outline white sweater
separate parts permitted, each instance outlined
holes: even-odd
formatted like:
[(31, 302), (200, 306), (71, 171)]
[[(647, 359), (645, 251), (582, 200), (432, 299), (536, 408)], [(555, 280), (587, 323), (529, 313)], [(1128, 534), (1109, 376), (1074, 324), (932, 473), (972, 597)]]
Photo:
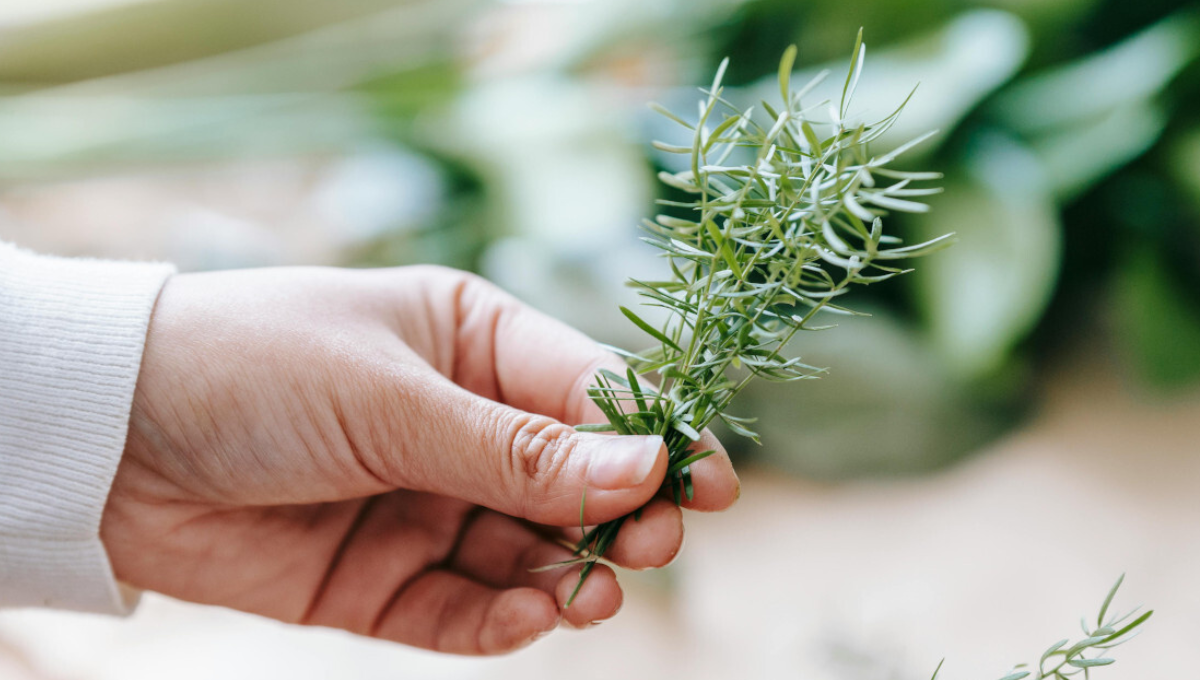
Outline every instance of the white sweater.
[(53, 607), (95, 612), (125, 613), (132, 604), (131, 593), (117, 585), (99, 534), (101, 516), (126, 440), (131, 405), (151, 313), (161, 287), (174, 270), (169, 265), (44, 258), (0, 242), (0, 607), (28, 606)]

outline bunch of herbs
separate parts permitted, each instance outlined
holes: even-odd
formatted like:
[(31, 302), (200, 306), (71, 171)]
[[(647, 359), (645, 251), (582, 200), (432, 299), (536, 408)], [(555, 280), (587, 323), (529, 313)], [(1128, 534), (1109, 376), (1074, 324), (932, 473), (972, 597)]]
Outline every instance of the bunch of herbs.
[[(752, 419), (727, 412), (734, 398), (754, 378), (786, 382), (816, 378), (823, 370), (780, 353), (797, 333), (833, 327), (817, 324), (817, 315), (858, 315), (841, 301), (852, 287), (877, 283), (907, 272), (901, 262), (930, 253), (950, 244), (951, 234), (910, 246), (883, 231), (889, 212), (922, 213), (929, 208), (918, 199), (941, 191), (922, 184), (942, 177), (938, 173), (894, 170), (890, 166), (902, 154), (929, 138), (932, 132), (880, 154), (871, 147), (895, 123), (908, 100), (876, 123), (854, 122), (850, 106), (864, 66), (865, 48), (860, 30), (839, 101), (809, 99), (828, 71), (795, 90), (790, 83), (797, 48), (789, 47), (779, 64), (779, 103), (741, 109), (725, 97), (722, 81), (729, 60), (722, 61), (710, 88), (704, 89), (694, 123), (656, 104), (651, 107), (681, 128), (690, 145), (653, 143), (660, 151), (685, 157), (687, 170), (660, 173), (659, 179), (688, 199), (658, 201), (680, 216), (662, 215), (644, 223), (646, 243), (662, 251), (671, 275), (664, 281), (630, 280), (648, 307), (665, 311), (660, 325), (623, 306), (620, 311), (655, 342), (651, 348), (635, 353), (613, 348), (628, 361), (624, 375), (602, 369), (588, 393), (609, 422), (577, 426), (579, 430), (662, 436), (670, 454), (665, 484), (678, 504), (694, 496), (690, 467), (715, 451), (697, 449), (701, 431), (718, 419), (734, 432), (758, 442)], [(581, 570), (580, 587), (617, 536), (627, 516), (586, 529), (574, 549)]]

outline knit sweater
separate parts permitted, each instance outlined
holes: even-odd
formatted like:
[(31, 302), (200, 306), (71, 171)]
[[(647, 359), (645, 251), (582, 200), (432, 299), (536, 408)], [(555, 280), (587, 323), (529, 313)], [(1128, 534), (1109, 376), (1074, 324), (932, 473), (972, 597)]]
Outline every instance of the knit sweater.
[(159, 291), (174, 270), (168, 265), (79, 260), (39, 256), (0, 242), (0, 607), (37, 606), (109, 613), (127, 613), (135, 598), (117, 583), (99, 534), (101, 515), (124, 447), (134, 392), (150, 317)]

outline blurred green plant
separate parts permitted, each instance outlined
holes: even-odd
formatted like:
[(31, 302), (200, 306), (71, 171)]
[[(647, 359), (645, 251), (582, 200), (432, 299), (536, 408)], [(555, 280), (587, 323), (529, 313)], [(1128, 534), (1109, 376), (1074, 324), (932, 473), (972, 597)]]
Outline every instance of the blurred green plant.
[[(886, 153), (873, 153), (870, 146), (893, 126), (908, 100), (880, 121), (868, 124), (852, 123), (850, 107), (864, 67), (865, 51), (860, 30), (839, 100), (807, 98), (829, 73), (821, 74), (795, 91), (790, 84), (797, 48), (787, 49), (778, 67), (779, 109), (761, 101), (761, 125), (754, 107), (743, 110), (723, 98), (722, 80), (728, 61), (722, 62), (693, 123), (655, 104), (656, 111), (686, 130), (690, 145), (655, 142), (657, 149), (689, 158), (690, 170), (660, 174), (661, 181), (689, 195), (692, 200), (659, 202), (685, 212), (686, 219), (663, 214), (645, 224), (646, 242), (662, 250), (673, 276), (665, 281), (630, 280), (646, 305), (667, 312), (659, 328), (626, 307), (620, 309), (633, 324), (657, 341), (657, 346), (637, 354), (618, 349), (630, 365), (624, 376), (602, 369), (588, 393), (609, 422), (576, 427), (581, 430), (662, 436), (669, 454), (665, 485), (678, 505), (694, 496), (690, 467), (715, 451), (696, 451), (701, 431), (719, 418), (731, 431), (758, 442), (752, 420), (727, 413), (732, 400), (755, 378), (785, 383), (817, 377), (823, 370), (779, 353), (798, 332), (831, 328), (810, 325), (818, 313), (861, 315), (839, 303), (852, 285), (869, 285), (909, 272), (899, 262), (934, 252), (950, 243), (950, 233), (909, 247), (883, 232), (883, 217), (892, 212), (922, 213), (929, 208), (917, 200), (940, 192), (919, 183), (941, 178), (940, 173), (896, 171), (888, 166), (932, 135), (924, 134)], [(574, 550), (582, 567), (580, 586), (617, 536), (626, 517), (586, 529)], [(662, 382), (655, 388), (638, 378), (653, 374)]]

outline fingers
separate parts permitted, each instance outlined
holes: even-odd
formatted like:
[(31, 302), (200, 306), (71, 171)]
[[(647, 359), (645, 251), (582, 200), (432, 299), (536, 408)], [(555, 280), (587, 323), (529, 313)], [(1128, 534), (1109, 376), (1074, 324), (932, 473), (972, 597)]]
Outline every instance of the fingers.
[(683, 513), (672, 501), (659, 497), (640, 510), (640, 516), (628, 518), (623, 524), (617, 538), (604, 556), (616, 563), (631, 569), (661, 568), (672, 562), (682, 549), (684, 537)]
[(538, 523), (562, 526), (578, 525), (585, 489), (584, 521), (596, 524), (628, 514), (649, 501), (661, 486), (667, 467), (667, 453), (660, 437), (617, 436), (576, 432), (573, 428), (548, 417), (523, 412), (475, 395), (438, 377), (420, 376), (414, 380), (402, 375), (402, 383), (392, 387), (392, 391), (419, 393), (420, 398), (407, 400), (404, 413), (382, 412), (377, 417), (391, 421), (393, 433), (384, 451), (389, 475), (397, 484), (459, 498)]
[(606, 565), (596, 562), (581, 587), (579, 581), (583, 565), (571, 567), (559, 580), (555, 592), (558, 603), (567, 603), (574, 596), (572, 604), (563, 611), (563, 621), (574, 627), (584, 627), (611, 617), (618, 612), (623, 602), (623, 595), (617, 583), (614, 571)]
[[(664, 567), (673, 561), (682, 549), (684, 537), (684, 528), (681, 511), (672, 500), (659, 496), (640, 510), (640, 517), (630, 517), (625, 520), (616, 539), (604, 554), (604, 558), (626, 568), (638, 570)], [(579, 528), (562, 529), (561, 535), (570, 543), (578, 542), (582, 535)]]
[(620, 607), (623, 597), (612, 570), (602, 564), (596, 566), (569, 607), (567, 603), (578, 582), (580, 566), (566, 566), (548, 570), (541, 568), (573, 558), (571, 551), (550, 541), (519, 522), (497, 514), (485, 512), (479, 516), (465, 532), (449, 567), (487, 585), (500, 588), (533, 587), (555, 598), (565, 623), (577, 628), (612, 617)]
[(725, 510), (734, 504), (740, 495), (740, 483), (725, 449), (711, 432), (706, 429), (701, 434), (701, 439), (692, 445), (691, 450), (698, 452), (715, 449), (715, 453), (690, 466), (694, 493), (691, 500), (683, 498), (683, 507), (693, 510), (709, 512)]
[(497, 654), (512, 651), (528, 644), (557, 626), (560, 616), (554, 598), (541, 590), (532, 588), (497, 589), (484, 585), (462, 575), (443, 570), (434, 570), (425, 573), (406, 586), (392, 604), (383, 612), (372, 634), (377, 637), (442, 652), (461, 654)]

